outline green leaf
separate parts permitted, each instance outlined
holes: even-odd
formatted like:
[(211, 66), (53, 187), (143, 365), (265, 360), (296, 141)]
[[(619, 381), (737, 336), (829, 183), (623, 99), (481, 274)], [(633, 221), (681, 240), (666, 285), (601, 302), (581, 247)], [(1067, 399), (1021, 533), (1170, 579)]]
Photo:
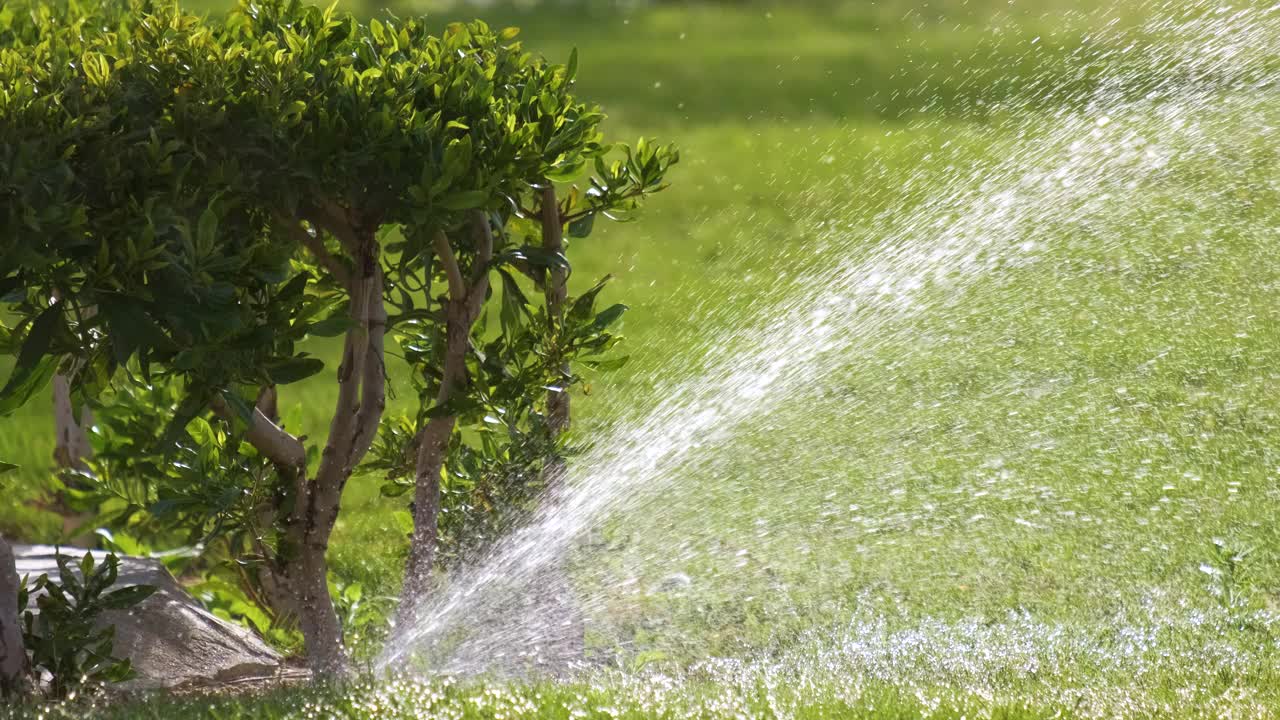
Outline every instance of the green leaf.
[(125, 609), (136, 605), (149, 597), (156, 592), (156, 587), (148, 585), (135, 585), (110, 592), (102, 596), (98, 604), (104, 609)]
[(198, 220), (196, 238), (197, 247), (203, 255), (209, 253), (216, 247), (216, 238), (219, 221), (218, 215), (211, 207), (207, 207), (201, 214)]
[(356, 324), (345, 309), (319, 321), (308, 325), (305, 332), (309, 335), (319, 337), (335, 337), (345, 333)]
[(2, 461), (0, 461), (0, 475), (2, 475), (16, 471), (21, 467), (15, 464)]
[(504, 253), (500, 259), (504, 262), (517, 262), (522, 261), (532, 267), (548, 269), (559, 269), (567, 271), (571, 270), (570, 263), (563, 253), (549, 251), (539, 246), (526, 245)]
[(389, 498), (393, 498), (402, 496), (414, 488), (411, 484), (407, 483), (393, 482), (386, 482), (380, 488), (380, 492), (382, 496)]
[(591, 326), (592, 329), (597, 331), (604, 330), (617, 321), (630, 308), (622, 304), (615, 304), (597, 315)]
[(473, 155), (473, 146), (470, 134), (449, 143), (444, 154), (444, 173), (447, 178), (457, 178), (470, 169)]
[(210, 396), (204, 392), (204, 388), (193, 388), (191, 392), (181, 401), (167, 424), (161, 436), (160, 445), (165, 446), (172, 446), (180, 440), (187, 437), (186, 428), (192, 419), (198, 416), (207, 406)]
[(465, 191), (447, 196), (438, 201), (438, 205), (444, 209), (454, 211), (462, 211), (480, 207), (489, 199), (489, 192), (477, 190), (475, 191)]
[(291, 102), (281, 110), (281, 118), (286, 124), (291, 125), (297, 124), (301, 119), (307, 107), (306, 103), (300, 100), (296, 100)]
[(590, 213), (571, 222), (568, 227), (568, 233), (570, 237), (577, 238), (584, 238), (589, 236), (593, 229), (595, 217), (595, 213)]
[(499, 273), (503, 283), (503, 290), (499, 316), (502, 329), (504, 334), (511, 336), (522, 326), (522, 320), (530, 317), (528, 308), (529, 302), (516, 281), (507, 270), (500, 268)]
[(172, 349), (173, 344), (165, 334), (163, 329), (152, 319), (142, 304), (128, 299), (119, 299), (99, 305), (99, 310), (105, 318), (112, 342), (113, 352), (116, 362), (122, 365), (126, 364), (136, 351), (149, 348)]
[(481, 407), (479, 402), (469, 396), (461, 395), (450, 399), (429, 409), (424, 415), (429, 419), (433, 419), (457, 416)]
[(81, 577), (88, 581), (93, 578), (94, 572), (95, 562), (91, 552), (86, 552), (82, 558), (80, 564)]
[(29, 369), (34, 368), (45, 355), (49, 353), (53, 337), (62, 319), (62, 307), (58, 304), (54, 304), (42, 311), (32, 323), (18, 356), (15, 370), (25, 368)]
[(240, 420), (248, 426), (252, 421), (254, 409), (242, 398), (235, 392), (228, 390), (223, 390), (220, 394), (226, 402), (232, 409)]
[(576, 47), (571, 50), (571, 52), (566, 72), (566, 79), (572, 81), (576, 76), (578, 65), (578, 51)]
[[(63, 554), (60, 551), (55, 553), (55, 561), (59, 569), (59, 582), (65, 590), (75, 597), (79, 597), (83, 588), (79, 578), (71, 563), (73, 559), (71, 556)], [(89, 554), (91, 563), (93, 555)]]
[(107, 667), (102, 672), (100, 676), (108, 682), (117, 683), (122, 682), (136, 678), (138, 673), (133, 669), (130, 659), (126, 658), (117, 661), (113, 659)]
[(323, 361), (317, 358), (305, 357), (291, 358), (268, 365), (266, 369), (268, 376), (274, 384), (285, 385), (300, 381), (321, 372), (325, 366)]
[(24, 405), (36, 394), (46, 387), (56, 372), (57, 360), (54, 356), (45, 356), (34, 369), (16, 368), (5, 386), (0, 392), (0, 416), (8, 416)]
[(596, 300), (601, 292), (612, 279), (611, 275), (606, 275), (596, 285), (573, 300), (567, 317), (576, 325), (583, 323), (592, 317)]
[(617, 370), (623, 367), (629, 361), (629, 356), (622, 356), (617, 358), (613, 358), (606, 360), (583, 360), (583, 364), (596, 370), (606, 372)]
[(202, 447), (212, 447), (218, 445), (217, 437), (209, 423), (204, 418), (198, 417), (189, 422), (187, 427), (187, 431), (193, 441)]

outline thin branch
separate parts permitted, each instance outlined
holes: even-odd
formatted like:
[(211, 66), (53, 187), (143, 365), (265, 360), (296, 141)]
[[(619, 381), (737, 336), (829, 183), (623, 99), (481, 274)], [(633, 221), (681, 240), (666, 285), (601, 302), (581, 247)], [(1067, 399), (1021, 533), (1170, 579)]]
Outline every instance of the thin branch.
[(445, 269), (448, 282), (449, 294), (452, 299), (463, 300), (467, 294), (467, 288), (457, 261), (447, 236), (443, 230), (437, 230), (433, 238), (433, 243), (436, 253), (440, 258)]
[[(560, 220), (562, 225), (566, 225), (574, 221), (590, 215), (605, 212), (607, 208), (588, 208), (574, 213), (561, 216)], [(621, 201), (638, 198), (664, 189), (667, 186), (661, 186), (650, 190), (646, 189), (639, 189), (623, 195), (618, 198)]]
[[(317, 493), (313, 493), (312, 501), (327, 508), (331, 505), (336, 512), (336, 500), (345, 479), (345, 472), (353, 442), (355, 429), (354, 423), (359, 407), (360, 387), (364, 378), (368, 356), (369, 330), (368, 326), (369, 282), (372, 278), (358, 276), (354, 279), (349, 313), (354, 325), (346, 333), (342, 363), (338, 372), (339, 391), (328, 437), (316, 475)], [(316, 497), (320, 493), (325, 497)]]
[(468, 318), (472, 323), (478, 317), (486, 296), (489, 284), (488, 277), (493, 256), (494, 240), (488, 219), (482, 211), (476, 209), (471, 215), (472, 230), (475, 235), (478, 249), (473, 271), (473, 279), (466, 297)]
[(278, 215), (279, 220), (294, 241), (305, 247), (328, 272), (344, 287), (349, 289), (351, 281), (350, 274), (347, 268), (325, 248), (322, 238), (303, 228), (294, 220)]
[(379, 264), (370, 283), (367, 315), (368, 319), (368, 338), (367, 355), (361, 387), (361, 399), (356, 421), (355, 434), (347, 467), (354, 467), (361, 462), (373, 443), (385, 406), (386, 381), (384, 340), (387, 324), (387, 315), (383, 297), (384, 278)]
[(315, 207), (311, 214), (313, 218), (313, 224), (323, 227), (336, 237), (347, 252), (351, 253), (353, 257), (357, 257), (362, 253), (361, 241), (354, 229), (352, 220), (344, 209), (331, 202), (326, 202)]
[[(300, 440), (277, 425), (259, 410), (255, 408), (244, 438), (275, 465), (294, 469), (306, 466), (306, 453), (304, 445)], [(220, 395), (214, 397), (210, 405), (214, 412), (230, 422), (237, 416)]]

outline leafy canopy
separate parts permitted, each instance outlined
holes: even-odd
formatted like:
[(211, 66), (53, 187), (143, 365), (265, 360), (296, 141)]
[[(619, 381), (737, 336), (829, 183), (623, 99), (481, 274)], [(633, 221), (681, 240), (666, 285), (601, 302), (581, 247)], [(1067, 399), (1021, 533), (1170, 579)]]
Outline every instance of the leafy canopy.
[[(532, 274), (564, 262), (541, 251), (530, 218), (540, 186), (596, 168), (587, 193), (571, 192), (564, 209), (572, 234), (586, 235), (596, 214), (624, 215), (644, 193), (660, 189), (664, 171), (677, 157), (672, 149), (641, 144), (613, 162), (598, 130), (602, 113), (571, 94), (577, 61), (555, 66), (523, 50), (513, 29), (495, 31), (481, 22), (449, 25), (436, 37), (422, 20), (357, 22), (350, 16), (285, 0), (244, 3), (222, 23), (143, 2), (9, 4), (0, 16), (0, 294), (18, 319), (15, 327), (0, 330), (0, 344), (16, 357), (16, 369), (0, 391), (0, 413), (9, 413), (45, 384), (61, 363), (85, 400), (95, 398), (123, 372), (149, 383), (157, 376), (174, 378), (188, 393), (173, 428), (179, 430), (218, 393), (247, 417), (248, 401), (261, 385), (293, 383), (324, 368), (296, 347), (305, 336), (345, 332), (346, 280), (358, 262), (383, 262), (393, 324), (413, 319), (430, 322), (430, 288), (443, 284), (445, 271), (432, 262), (431, 238), (445, 230), (464, 268), (477, 261), (471, 233), (459, 232), (469, 212), (481, 210), (498, 232), (493, 264)], [(383, 252), (360, 252), (394, 229), (397, 240)]]

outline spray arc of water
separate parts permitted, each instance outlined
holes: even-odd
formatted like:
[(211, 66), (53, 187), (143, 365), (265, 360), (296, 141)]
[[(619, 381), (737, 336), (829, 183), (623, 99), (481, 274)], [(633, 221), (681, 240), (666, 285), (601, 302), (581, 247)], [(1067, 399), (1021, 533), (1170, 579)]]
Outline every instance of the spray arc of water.
[[(1000, 163), (951, 174), (925, 202), (907, 212), (887, 212), (868, 228), (827, 241), (844, 249), (847, 259), (798, 283), (794, 292), (752, 325), (725, 333), (704, 345), (707, 371), (685, 382), (659, 384), (654, 395), (662, 400), (618, 425), (621, 429), (573, 462), (566, 491), (546, 502), (523, 527), (499, 543), (485, 559), (459, 571), (438, 598), (423, 604), (420, 616), (395, 631), (376, 667), (381, 671), (398, 668), (409, 655), (444, 641), (482, 607), (502, 607), (558, 562), (582, 533), (641, 496), (650, 496), (698, 461), (698, 448), (729, 445), (747, 420), (769, 412), (798, 389), (821, 379), (833, 355), (866, 354), (911, 330), (910, 319), (941, 302), (959, 302), (967, 289), (994, 270), (1036, 261), (1041, 252), (1039, 227), (1104, 217), (1140, 196), (1180, 154), (1195, 153), (1215, 132), (1215, 119), (1226, 103), (1245, 113), (1260, 105), (1276, 82), (1267, 76), (1268, 58), (1280, 54), (1276, 12), (1246, 11), (1158, 27), (1182, 41), (1156, 50), (1138, 71), (1101, 82), (1096, 90), (1017, 143)], [(497, 630), (464, 641), (465, 651), (447, 650), (443, 669), (465, 673), (481, 670), (518, 640)], [(533, 632), (545, 640), (561, 630), (550, 624)]]

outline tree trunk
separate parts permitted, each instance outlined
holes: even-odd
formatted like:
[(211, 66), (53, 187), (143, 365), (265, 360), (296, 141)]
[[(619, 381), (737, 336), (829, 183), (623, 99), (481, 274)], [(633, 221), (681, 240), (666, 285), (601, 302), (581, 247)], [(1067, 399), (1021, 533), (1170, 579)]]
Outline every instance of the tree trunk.
[(349, 671), (349, 659), (344, 646), (342, 628), (328, 590), (326, 552), (339, 512), (342, 493), (351, 475), (371, 446), (385, 406), (385, 370), (383, 356), (386, 316), (383, 294), (383, 279), (377, 244), (371, 232), (363, 232), (352, 224), (342, 234), (352, 238), (356, 272), (350, 281), (350, 314), (354, 324), (346, 335), (343, 361), (338, 370), (339, 393), (328, 436), (314, 481), (298, 483), (293, 513), (287, 523), (288, 552), (285, 556), (286, 573), (294, 590), (299, 623), (303, 632), (309, 662), (315, 674), (328, 677), (345, 676)]
[[(429, 589), (438, 543), (438, 524), (441, 501), (441, 477), (457, 418), (453, 412), (432, 417), (419, 433), (415, 472), (414, 525), (398, 616), (401, 623), (413, 623)], [(464, 280), (448, 238), (442, 231), (433, 238), (435, 249), (448, 279), (448, 300), (446, 304), (446, 338), (441, 383), (436, 396), (436, 408), (440, 409), (465, 394), (468, 381), (466, 363), (472, 325), (479, 317), (488, 289), (488, 273), (493, 251), (493, 239), (487, 216), (476, 210), (469, 219), (477, 249), (471, 282)]]
[(346, 676), (350, 671), (349, 660), (344, 643), (342, 627), (328, 589), (327, 574), (326, 545), (308, 545), (302, 549), (301, 557), (294, 561), (290, 569), (293, 573), (291, 579), (295, 592), (299, 624), (303, 634), (309, 667), (316, 676), (329, 678)]
[[(84, 460), (93, 454), (86, 428), (92, 424), (92, 415), (90, 409), (86, 406), (82, 408), (80, 416), (76, 416), (72, 395), (72, 379), (76, 372), (74, 366), (70, 374), (57, 373), (53, 379), (53, 395), (56, 437), (54, 457), (59, 468), (82, 470), (87, 468)], [(96, 313), (93, 307), (83, 310), (86, 319), (93, 317)], [(61, 294), (54, 290), (53, 297), (54, 302), (61, 302)]]
[(55, 416), (56, 442), (54, 457), (59, 468), (81, 470), (86, 469), (85, 459), (92, 456), (92, 450), (86, 429), (92, 422), (92, 414), (87, 406), (83, 408), (80, 417), (76, 417), (72, 399), (70, 377), (58, 373), (53, 380), (53, 392)]
[[(92, 412), (87, 405), (83, 406), (77, 418), (72, 394), (72, 382), (77, 370), (74, 366), (69, 374), (57, 373), (52, 380), (55, 428), (55, 442), (54, 459), (58, 470), (88, 470), (85, 460), (92, 456), (92, 448), (87, 430), (93, 423)], [(76, 530), (92, 517), (92, 513), (75, 512), (64, 494), (55, 498), (51, 508), (62, 518), (62, 534), (74, 544), (91, 548), (93, 541), (83, 533), (73, 537)], [(86, 489), (73, 476), (63, 473), (63, 481), (77, 489)], [(86, 318), (92, 318), (96, 311), (91, 306), (83, 311)], [(55, 302), (61, 302), (61, 296), (55, 290), (53, 297)]]
[[(277, 488), (270, 498), (265, 500), (254, 509), (255, 530), (251, 541), (254, 552), (263, 560), (245, 569), (242, 581), (246, 587), (246, 593), (255, 597), (255, 601), (268, 607), (274, 626), (285, 629), (297, 629), (300, 615), (297, 595), (284, 572), (285, 568), (274, 557), (267, 540), (277, 526), (288, 519), (284, 508), (289, 498), (282, 488)], [(255, 403), (256, 410), (275, 423), (279, 424), (278, 391), (274, 384), (261, 387)]]
[[(456, 422), (456, 415), (450, 414), (431, 418), (420, 433), (415, 471), (414, 525), (402, 596), (402, 615), (409, 618), (428, 591), (438, 543), (438, 522), (441, 500), (441, 475)], [(467, 380), (465, 361), (469, 342), (471, 322), (467, 316), (465, 299), (449, 301), (446, 323), (446, 346), (442, 384), (437, 395), (437, 408), (465, 393)]]
[(14, 553), (4, 537), (0, 535), (0, 697), (23, 692), (27, 674), (27, 658), (22, 636), (19, 616), (22, 609), (17, 606), (19, 580)]
[[(80, 417), (76, 417), (72, 393), (72, 381), (70, 376), (59, 373), (52, 378), (55, 427), (55, 442), (54, 459), (58, 469), (81, 471), (89, 469), (85, 460), (93, 455), (87, 429), (92, 423), (92, 413), (87, 405), (82, 407)], [(84, 547), (93, 547), (93, 537), (80, 530), (93, 514), (74, 510), (65, 493), (59, 493), (48, 506), (61, 517), (63, 535), (72, 544)], [(73, 475), (62, 473), (62, 479), (70, 488), (85, 489), (83, 484)]]
[[(299, 237), (300, 244), (323, 256), (321, 260), (348, 289), (352, 325), (345, 335), (343, 358), (337, 373), (338, 396), (320, 463), (314, 478), (307, 477), (306, 449), (300, 439), (280, 428), (265, 412), (274, 413), (275, 393), (261, 394), (245, 438), (272, 461), (281, 477), (282, 503), (277, 507), (288, 508), (286, 517), (276, 518), (278, 544), (267, 571), (280, 582), (272, 594), (288, 593), (291, 598), (280, 603), (295, 612), (313, 674), (319, 677), (343, 677), (350, 669), (341, 626), (327, 584), (327, 546), (338, 516), (342, 493), (349, 478), (372, 445), (385, 405), (384, 337), (387, 319), (383, 296), (384, 282), (373, 224), (362, 224), (358, 215), (339, 208), (327, 208), (313, 225), (327, 230), (339, 239), (354, 261), (354, 273), (348, 274), (293, 218), (280, 218), (286, 230)], [(226, 404), (217, 399), (213, 409), (225, 417), (234, 416)]]
[[(547, 567), (540, 580), (542, 587), (535, 595), (546, 598), (545, 612), (548, 627), (560, 629), (544, 639), (541, 654), (558, 668), (581, 660), (585, 653), (585, 623), (576, 599), (567, 568), (561, 557)], [(558, 367), (562, 377), (547, 394), (547, 428), (550, 440), (554, 443), (569, 429), (571, 421), (569, 383), (571, 370), (566, 360)], [(564, 254), (563, 228), (554, 186), (548, 181), (542, 192), (542, 247), (549, 253)], [(568, 272), (554, 264), (543, 287), (548, 319), (552, 330), (562, 331), (566, 309)], [(563, 491), (567, 473), (567, 465), (562, 455), (554, 448), (543, 469), (543, 480), (547, 502), (555, 503)]]
[[(563, 229), (554, 187), (549, 182), (542, 192), (542, 235), (543, 247), (548, 253), (563, 254)], [(548, 429), (553, 440), (569, 429), (570, 421), (570, 397), (568, 391), (569, 365), (566, 361), (559, 367), (565, 381), (562, 390), (548, 390), (547, 415)], [(567, 271), (557, 266), (552, 266), (544, 289), (548, 320), (555, 329), (563, 326), (567, 291)], [(563, 461), (559, 457), (552, 459), (559, 472), (548, 474), (548, 481), (554, 473), (557, 480), (563, 471)]]

